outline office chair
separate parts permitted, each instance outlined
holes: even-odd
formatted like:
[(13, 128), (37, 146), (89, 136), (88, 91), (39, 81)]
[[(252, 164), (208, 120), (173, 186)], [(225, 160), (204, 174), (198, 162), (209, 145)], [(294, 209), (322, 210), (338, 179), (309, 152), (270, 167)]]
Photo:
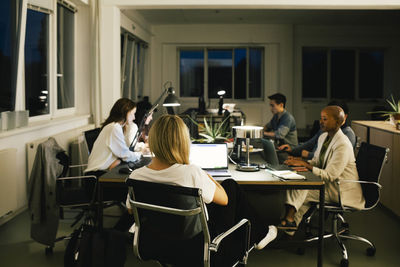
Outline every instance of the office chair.
[(99, 134), (100, 134), (101, 128), (95, 128), (84, 132), (84, 134), (87, 144), (89, 153), (91, 152), (93, 147), (94, 143), (96, 140)]
[[(129, 200), (133, 209), (135, 221), (135, 233), (133, 243), (134, 254), (141, 260), (156, 260), (163, 266), (171, 265), (176, 266), (235, 266), (239, 264), (246, 264), (249, 250), (250, 230), (250, 222), (245, 218), (225, 232), (211, 240), (200, 189), (147, 182), (127, 178), (126, 183), (129, 187)], [(238, 245), (228, 251), (226, 243)], [(229, 260), (221, 259), (221, 253), (230, 256)]]
[[(97, 178), (93, 175), (68, 176), (73, 168), (82, 168), (82, 165), (70, 165), (70, 159), (64, 151), (58, 153), (56, 156), (63, 168), (61, 175), (56, 180), (56, 200), (60, 210), (60, 218), (64, 220), (64, 209), (80, 210), (75, 217), (71, 227), (74, 227), (83, 217), (84, 221), (83, 224), (88, 225), (94, 225), (94, 213), (93, 215)], [(53, 254), (53, 246), (49, 246), (45, 248), (45, 255)], [(64, 240), (68, 240), (71, 236), (63, 236), (56, 238), (55, 243)]]
[[(350, 234), (348, 225), (343, 216), (344, 213), (356, 212), (360, 210), (345, 206), (341, 203), (340, 194), (340, 183), (347, 182), (361, 183), (362, 192), (365, 199), (365, 207), (361, 211), (365, 211), (373, 209), (379, 202), (381, 185), (379, 183), (380, 176), (385, 162), (386, 162), (389, 149), (362, 142), (356, 158), (356, 164), (359, 177), (359, 181), (351, 181), (347, 180), (341, 181), (337, 181), (339, 196), (339, 203), (325, 203), (325, 209), (326, 215), (332, 215), (332, 232), (323, 236), (326, 238), (335, 238), (337, 241), (342, 251), (342, 259), (340, 263), (341, 267), (347, 267), (349, 264), (347, 249), (341, 240), (348, 239), (361, 241), (365, 243), (369, 246), (366, 251), (368, 256), (374, 256), (376, 252), (376, 248), (374, 244), (365, 238), (356, 235)], [(310, 221), (312, 216), (318, 207), (318, 203), (314, 203), (313, 209), (305, 219), (306, 233), (306, 237), (311, 235), (310, 229), (311, 229)], [(312, 237), (305, 240), (305, 242), (311, 242), (319, 239), (317, 237)], [(339, 230), (338, 221), (342, 222)]]

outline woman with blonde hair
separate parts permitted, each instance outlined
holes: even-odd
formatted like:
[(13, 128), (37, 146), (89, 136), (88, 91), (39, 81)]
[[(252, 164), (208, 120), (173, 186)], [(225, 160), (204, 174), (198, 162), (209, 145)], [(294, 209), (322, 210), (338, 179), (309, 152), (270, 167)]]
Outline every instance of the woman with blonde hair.
[(255, 246), (256, 249), (262, 249), (271, 241), (276, 238), (277, 230), (275, 226), (267, 226), (249, 203), (244, 193), (236, 182), (231, 179), (227, 179), (220, 184), (198, 166), (189, 163), (190, 143), (189, 131), (182, 119), (175, 115), (163, 115), (153, 123), (149, 133), (149, 146), (150, 150), (154, 155), (150, 164), (144, 167), (135, 170), (131, 173), (130, 178), (144, 181), (182, 186), (198, 188), (202, 189), (202, 197), (207, 206), (209, 217), (208, 223), (212, 238), (220, 233), (225, 231), (244, 218), (250, 219), (251, 225), (251, 241)]

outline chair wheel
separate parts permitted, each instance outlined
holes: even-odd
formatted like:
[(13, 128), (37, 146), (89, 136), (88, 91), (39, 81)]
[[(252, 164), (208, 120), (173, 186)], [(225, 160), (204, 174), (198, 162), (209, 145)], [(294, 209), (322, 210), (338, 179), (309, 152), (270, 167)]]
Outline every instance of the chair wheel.
[(46, 247), (45, 250), (45, 255), (52, 255), (53, 253), (53, 247)]
[(366, 252), (368, 256), (374, 256), (376, 252), (376, 248), (372, 247), (368, 247), (370, 248), (367, 248)]
[(304, 255), (305, 253), (305, 248), (303, 247), (299, 247), (298, 249), (297, 247), (296, 253), (299, 255)]
[(343, 267), (348, 267), (349, 266), (349, 262), (348, 259), (342, 259), (340, 263), (340, 266)]

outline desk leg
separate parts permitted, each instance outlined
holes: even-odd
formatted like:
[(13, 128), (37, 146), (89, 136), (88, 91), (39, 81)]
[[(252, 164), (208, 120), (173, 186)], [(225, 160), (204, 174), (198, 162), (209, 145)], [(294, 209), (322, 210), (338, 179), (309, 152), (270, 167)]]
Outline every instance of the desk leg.
[(323, 239), (324, 231), (324, 208), (325, 194), (324, 190), (325, 186), (323, 184), (320, 188), (319, 201), (319, 223), (318, 238), (319, 236), (318, 243), (318, 262), (317, 266), (320, 267), (323, 265), (323, 247), (324, 237)]
[(102, 183), (98, 182), (97, 193), (98, 208), (97, 213), (97, 222), (99, 230), (103, 229), (103, 187)]

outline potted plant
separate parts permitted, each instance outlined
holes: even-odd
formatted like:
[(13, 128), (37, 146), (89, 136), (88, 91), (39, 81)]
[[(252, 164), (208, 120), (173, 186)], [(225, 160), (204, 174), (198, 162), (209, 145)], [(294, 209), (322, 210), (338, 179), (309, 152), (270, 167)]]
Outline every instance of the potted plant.
[(396, 102), (392, 94), (390, 99), (386, 99), (387, 103), (389, 104), (392, 110), (385, 111), (381, 111), (367, 112), (371, 114), (375, 113), (380, 114), (382, 115), (380, 116), (386, 117), (394, 125), (395, 125), (400, 122), (400, 100), (399, 100)]
[(188, 117), (193, 123), (197, 125), (199, 132), (199, 136), (201, 136), (202, 137), (197, 139), (192, 137), (192, 141), (196, 142), (205, 143), (216, 143), (228, 141), (229, 137), (230, 139), (231, 133), (229, 127), (229, 121), (230, 116), (228, 116), (220, 123), (213, 123), (212, 119), (213, 119), (211, 115), (210, 118), (210, 123), (208, 123), (206, 117), (204, 117), (204, 124), (200, 124), (192, 118), (189, 115)]

